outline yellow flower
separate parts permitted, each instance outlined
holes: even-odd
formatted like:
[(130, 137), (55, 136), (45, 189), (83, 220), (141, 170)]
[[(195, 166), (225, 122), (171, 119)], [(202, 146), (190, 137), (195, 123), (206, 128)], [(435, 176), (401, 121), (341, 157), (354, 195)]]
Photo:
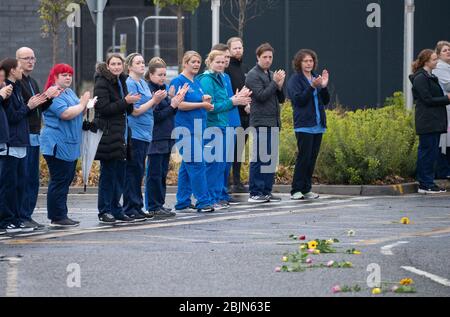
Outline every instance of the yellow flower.
[(300, 246), (300, 250), (303, 250), (307, 247), (303, 244), (301, 245)]
[(334, 240), (332, 239), (328, 239), (330, 240), (326, 240), (326, 244), (330, 245), (334, 243)]
[(361, 251), (357, 250), (356, 249), (353, 253), (353, 254), (358, 255), (362, 254), (361, 253)]
[(381, 294), (381, 289), (379, 288), (373, 288), (372, 290), (372, 294), (376, 295), (377, 294)]
[(404, 286), (412, 284), (415, 282), (410, 278), (404, 278), (406, 279), (402, 279), (400, 282), (401, 285), (406, 285)]
[(320, 255), (320, 250), (316, 249), (314, 250), (314, 254), (318, 255), (319, 253)]
[(308, 249), (316, 249), (318, 245), (319, 244), (315, 241), (311, 241), (307, 243), (308, 245)]
[(287, 262), (288, 260), (289, 259), (285, 256), (282, 257), (282, 262)]
[(402, 223), (400, 224), (410, 224), (410, 221), (408, 217), (405, 217), (401, 218), (400, 222)]

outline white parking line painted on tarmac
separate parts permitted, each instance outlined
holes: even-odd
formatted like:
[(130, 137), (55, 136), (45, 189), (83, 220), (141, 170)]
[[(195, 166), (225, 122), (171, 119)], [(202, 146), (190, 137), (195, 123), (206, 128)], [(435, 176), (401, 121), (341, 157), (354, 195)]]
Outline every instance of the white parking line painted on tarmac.
[(5, 296), (8, 297), (18, 297), (17, 283), (18, 275), (18, 264), (21, 260), (20, 258), (16, 257), (7, 257), (9, 258), (5, 258), (8, 262), (7, 274), (6, 279), (6, 289)]
[(407, 241), (398, 241), (398, 242), (381, 247), (381, 249), (380, 250), (383, 255), (393, 255), (392, 248), (393, 248), (400, 245), (410, 243)]
[(425, 271), (420, 270), (416, 268), (408, 266), (402, 266), (401, 268), (408, 271), (421, 276), (426, 277), (440, 284), (445, 286), (450, 287), (450, 280), (447, 279)]

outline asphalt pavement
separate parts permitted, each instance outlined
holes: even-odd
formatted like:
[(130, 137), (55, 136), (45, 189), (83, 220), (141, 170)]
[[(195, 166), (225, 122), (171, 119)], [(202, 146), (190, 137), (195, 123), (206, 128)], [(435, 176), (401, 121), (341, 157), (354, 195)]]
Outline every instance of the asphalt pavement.
[[(37, 232), (0, 237), (0, 296), (141, 296), (222, 297), (239, 296), (253, 297), (344, 296), (416, 296), (421, 297), (450, 296), (450, 193), (435, 195), (414, 195), (376, 197), (324, 195), (313, 201), (291, 201), (288, 194), (281, 194), (283, 202), (254, 205), (245, 202), (246, 195), (238, 195), (242, 204), (210, 214), (187, 213), (179, 214), (173, 219), (118, 226), (107, 226), (97, 223), (96, 194), (70, 194), (69, 199), (69, 211), (72, 218), (81, 221), (81, 227), (68, 230), (47, 229)], [(351, 261), (354, 268), (309, 268), (302, 272), (276, 272), (275, 268), (283, 265), (283, 254), (297, 252), (300, 242), (289, 238), (290, 234), (306, 236), (306, 240), (338, 238), (341, 242), (333, 245), (339, 253), (311, 255), (314, 264), (330, 261)], [(384, 293), (379, 295), (372, 295), (366, 280), (372, 275), (367, 268), (379, 267), (382, 282), (397, 282), (404, 278), (413, 278), (417, 292), (413, 294)], [(359, 292), (332, 294), (332, 286), (357, 284), (363, 289)], [(45, 195), (40, 195), (34, 218), (46, 224)], [(361, 255), (346, 254), (345, 250), (354, 248), (361, 250)], [(175, 194), (168, 194), (168, 205), (173, 206)], [(411, 222), (407, 225), (399, 223), (402, 217), (408, 217)], [(354, 230), (355, 236), (348, 236), (348, 230)]]

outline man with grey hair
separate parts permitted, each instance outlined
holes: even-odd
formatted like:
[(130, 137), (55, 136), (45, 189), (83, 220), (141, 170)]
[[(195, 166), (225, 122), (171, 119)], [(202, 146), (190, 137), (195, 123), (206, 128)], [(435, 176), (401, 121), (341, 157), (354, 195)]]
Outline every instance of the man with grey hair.
[[(60, 91), (55, 87), (51, 87), (43, 94), (47, 97), (47, 101), (30, 111), (27, 116), (30, 130), (30, 145), (27, 149), (26, 162), (26, 183), (24, 197), (25, 195), (24, 203), (20, 210), (20, 219), (26, 227), (37, 229), (41, 229), (45, 226), (34, 221), (31, 217), (35, 208), (37, 200), (39, 188), (39, 175), (40, 145), (39, 138), (42, 119), (42, 112), (46, 110), (52, 103), (52, 99), (59, 95)], [(35, 79), (30, 76), (34, 69), (36, 63), (36, 59), (33, 49), (26, 47), (21, 47), (16, 52), (16, 58), (23, 71), (23, 78), (17, 83), (21, 86), (22, 96), (26, 105), (29, 99), (34, 96), (40, 94), (40, 90), (38, 84)]]

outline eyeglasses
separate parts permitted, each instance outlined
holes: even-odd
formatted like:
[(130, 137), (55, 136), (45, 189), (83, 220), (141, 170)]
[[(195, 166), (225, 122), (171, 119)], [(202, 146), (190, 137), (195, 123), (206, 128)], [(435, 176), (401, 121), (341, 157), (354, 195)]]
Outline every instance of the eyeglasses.
[(20, 58), (18, 59), (24, 60), (28, 62), (35, 62), (38, 60), (34, 57), (23, 57), (25, 58)]

